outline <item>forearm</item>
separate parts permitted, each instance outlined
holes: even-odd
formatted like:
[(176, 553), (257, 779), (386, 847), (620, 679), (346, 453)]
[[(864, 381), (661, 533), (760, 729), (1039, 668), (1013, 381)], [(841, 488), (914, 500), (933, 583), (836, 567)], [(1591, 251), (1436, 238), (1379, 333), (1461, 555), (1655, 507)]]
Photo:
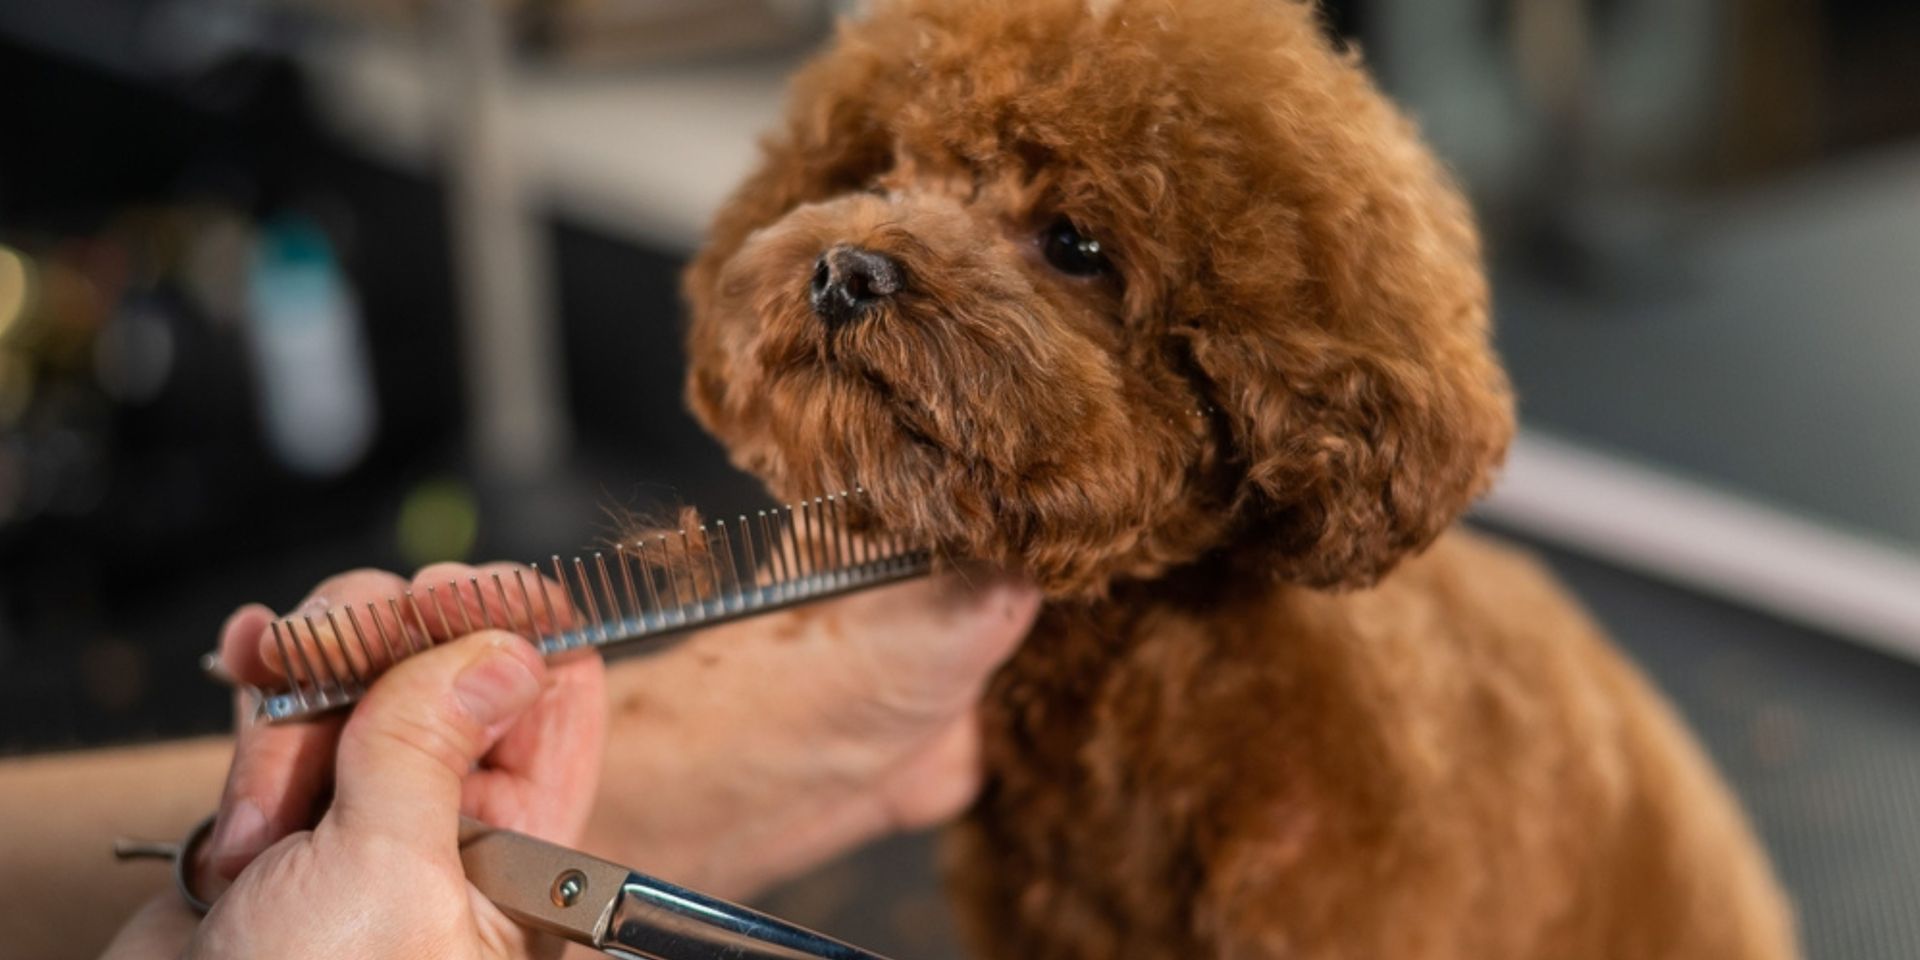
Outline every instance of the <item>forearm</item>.
[(119, 864), (110, 854), (113, 837), (178, 838), (215, 808), (232, 749), (226, 738), (210, 738), (132, 747), (0, 760), (0, 826), (7, 843), (0, 861), (0, 942), (6, 955), (57, 958), (96, 957), (125, 918), (171, 880), (164, 863)]

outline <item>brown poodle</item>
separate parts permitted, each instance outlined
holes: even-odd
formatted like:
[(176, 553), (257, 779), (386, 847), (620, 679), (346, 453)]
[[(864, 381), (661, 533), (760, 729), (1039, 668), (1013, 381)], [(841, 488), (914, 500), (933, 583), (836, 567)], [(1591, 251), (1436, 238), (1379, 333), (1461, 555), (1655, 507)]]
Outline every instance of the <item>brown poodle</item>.
[(871, 522), (1036, 578), (1052, 597), (1033, 635), (993, 684), (985, 710), (987, 786), (955, 840), (953, 876), (968, 933), (981, 954), (998, 958), (1251, 957), (1612, 960), (1793, 957), (1790, 914), (1737, 807), (1670, 710), (1532, 561), (1449, 527), (1489, 482), (1512, 432), (1511, 395), (1488, 340), (1488, 294), (1470, 211), (1408, 125), (1320, 30), (1312, 7), (1292, 0), (885, 0), (796, 79), (790, 113), (690, 271), (692, 407), (737, 460), (788, 499), (863, 483), (874, 495)]

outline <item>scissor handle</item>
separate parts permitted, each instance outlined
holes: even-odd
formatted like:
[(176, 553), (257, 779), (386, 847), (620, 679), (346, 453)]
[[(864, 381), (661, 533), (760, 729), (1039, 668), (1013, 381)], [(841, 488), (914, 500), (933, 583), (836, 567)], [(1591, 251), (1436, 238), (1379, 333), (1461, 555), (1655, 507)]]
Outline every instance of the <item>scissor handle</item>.
[(216, 815), (211, 814), (198, 822), (179, 843), (116, 837), (113, 847), (114, 856), (120, 860), (145, 859), (163, 859), (171, 861), (172, 871), (176, 887), (185, 902), (196, 914), (205, 915), (211, 908), (211, 903), (198, 895), (194, 888), (197, 848), (209, 838), (216, 820)]

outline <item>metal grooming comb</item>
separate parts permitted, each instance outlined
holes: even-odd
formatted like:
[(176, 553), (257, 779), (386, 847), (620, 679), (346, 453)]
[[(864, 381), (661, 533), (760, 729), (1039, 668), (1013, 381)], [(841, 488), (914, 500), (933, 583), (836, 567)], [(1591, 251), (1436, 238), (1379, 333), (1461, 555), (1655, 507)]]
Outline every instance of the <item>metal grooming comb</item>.
[(528, 639), (544, 657), (588, 649), (611, 653), (679, 633), (925, 574), (930, 566), (929, 554), (890, 536), (858, 537), (848, 531), (845, 517), (866, 495), (858, 489), (788, 506), (627, 543), (564, 562), (555, 554), (544, 571), (534, 563), (466, 581), (427, 587), (424, 597), (412, 590), (383, 602), (282, 618), (271, 623), (270, 655), (287, 681), (286, 689), (260, 692), (258, 711), (273, 723), (306, 719), (356, 702), (384, 669), (443, 640), (485, 628), (510, 630)]

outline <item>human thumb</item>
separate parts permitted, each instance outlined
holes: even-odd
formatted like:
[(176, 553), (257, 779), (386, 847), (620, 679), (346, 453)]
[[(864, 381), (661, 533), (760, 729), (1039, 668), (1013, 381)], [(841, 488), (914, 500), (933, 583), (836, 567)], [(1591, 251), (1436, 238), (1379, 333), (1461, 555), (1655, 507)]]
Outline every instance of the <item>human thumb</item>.
[(536, 701), (544, 683), (545, 666), (528, 642), (510, 633), (488, 630), (404, 660), (377, 680), (343, 729), (337, 755), (335, 795), (328, 819), (345, 832), (393, 837), (407, 844), (429, 843), (450, 853), (455, 849), (463, 777), (522, 712)]

